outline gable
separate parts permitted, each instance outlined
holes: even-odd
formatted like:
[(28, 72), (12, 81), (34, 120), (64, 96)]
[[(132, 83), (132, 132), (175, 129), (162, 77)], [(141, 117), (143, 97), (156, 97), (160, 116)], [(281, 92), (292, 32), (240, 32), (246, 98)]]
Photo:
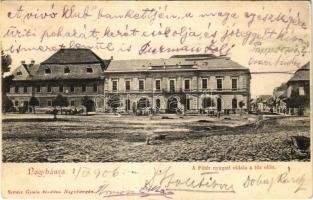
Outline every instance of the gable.
[(28, 71), (24, 65), (20, 65), (18, 68), (13, 71), (12, 75), (14, 76), (13, 80), (26, 80), (29, 76), (30, 75)]

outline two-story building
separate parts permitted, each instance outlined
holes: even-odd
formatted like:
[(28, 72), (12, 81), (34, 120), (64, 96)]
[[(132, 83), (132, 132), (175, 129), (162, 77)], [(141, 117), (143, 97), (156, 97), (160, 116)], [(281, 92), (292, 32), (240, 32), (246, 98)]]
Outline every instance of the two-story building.
[(250, 74), (249, 69), (242, 66), (226, 57), (217, 57), (210, 54), (178, 55), (165, 59), (117, 60), (103, 60), (88, 49), (61, 49), (39, 65), (32, 62), (28, 64), (23, 63), (13, 72), (14, 78), (8, 97), (13, 101), (15, 106), (28, 106), (29, 99), (33, 96), (39, 100), (39, 107), (50, 107), (54, 98), (59, 94), (66, 96), (71, 106), (81, 107), (83, 97), (87, 96), (94, 102), (94, 106), (88, 111), (111, 112), (118, 110), (131, 113), (140, 110), (148, 109), (163, 113), (171, 113), (179, 111), (194, 112), (198, 113), (210, 110), (215, 111), (235, 111), (249, 108), (250, 94)]
[[(59, 94), (67, 98), (70, 106), (81, 107), (81, 100), (85, 95), (93, 99), (99, 94), (103, 94), (104, 82), (103, 72), (107, 66), (107, 61), (104, 61), (95, 54), (90, 49), (61, 49), (46, 60), (39, 64), (35, 64), (33, 60), (29, 65), (22, 61), (21, 65), (13, 72), (14, 78), (13, 83), (10, 87), (10, 91), (7, 95), (13, 102), (15, 107), (28, 107), (29, 101), (32, 96), (37, 98), (39, 102), (39, 107), (51, 107), (53, 99)], [(95, 107), (90, 107), (90, 111), (95, 110)]]
[(226, 57), (217, 57), (213, 55), (203, 54), (198, 55), (181, 55), (173, 56), (168, 59), (130, 60), (112, 60), (107, 68), (104, 72), (105, 80), (105, 94), (107, 98), (106, 109), (112, 110), (117, 109), (129, 112), (133, 112), (137, 109), (142, 109), (148, 107), (161, 112), (175, 112), (178, 110), (183, 110), (187, 112), (198, 112), (201, 110), (206, 110), (223, 111), (228, 110), (235, 111), (248, 108), (250, 99), (250, 73), (248, 69), (232, 61)]
[(287, 98), (286, 100), (288, 109), (288, 113), (291, 114), (304, 115), (309, 116), (310, 112), (310, 62), (308, 62), (299, 69), (297, 70), (293, 76), (287, 83)]

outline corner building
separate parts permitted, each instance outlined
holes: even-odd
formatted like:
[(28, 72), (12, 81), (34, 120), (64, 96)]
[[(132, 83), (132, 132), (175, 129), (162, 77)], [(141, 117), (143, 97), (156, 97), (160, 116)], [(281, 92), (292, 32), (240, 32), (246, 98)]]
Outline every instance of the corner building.
[[(103, 72), (107, 66), (107, 62), (98, 57), (98, 56), (88, 49), (61, 49), (46, 60), (39, 64), (36, 64), (33, 60), (29, 65), (22, 61), (21, 65), (13, 72), (14, 77), (13, 82), (10, 87), (10, 91), (7, 95), (13, 102), (15, 108), (26, 107), (30, 112), (29, 101), (32, 96), (38, 99), (40, 108), (52, 108), (53, 99), (59, 94), (67, 98), (71, 107), (81, 107), (81, 99), (85, 96), (95, 99), (99, 94), (103, 93), (104, 83), (104, 79)], [(87, 109), (90, 111), (95, 111), (96, 109), (95, 105)]]

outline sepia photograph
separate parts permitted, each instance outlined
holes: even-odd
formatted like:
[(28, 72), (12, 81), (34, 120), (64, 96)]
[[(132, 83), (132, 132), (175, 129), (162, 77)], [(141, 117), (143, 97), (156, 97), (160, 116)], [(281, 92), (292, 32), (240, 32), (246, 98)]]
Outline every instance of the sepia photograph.
[[(311, 80), (311, 2), (301, 1), (268, 1), (225, 2), (219, 1), (173, 2), (49, 1), (3, 1), (1, 5), (1, 108), (2, 163), (3, 195), (10, 198), (62, 198), (125, 197), (125, 196), (186, 199), (185, 193), (198, 195), (199, 199), (206, 199), (207, 193), (229, 197), (236, 197), (253, 195), (267, 191), (266, 198), (283, 198), (287, 193), (296, 198), (310, 195), (312, 182), (311, 163)], [(290, 187), (290, 191), (284, 193), (281, 189)], [(51, 181), (51, 187), (44, 187)], [(28, 180), (22, 184), (18, 180)], [(228, 176), (235, 176), (231, 181)], [(129, 181), (138, 179), (136, 183)]]
[[(292, 77), (266, 94), (252, 97), (253, 89), (251, 85), (253, 73), (249, 69), (224, 56), (216, 56), (212, 54), (186, 54), (174, 55), (165, 59), (143, 59), (115, 60), (113, 56), (108, 59), (102, 58), (89, 49), (75, 49), (63, 48), (42, 61), (31, 60), (28, 64), (23, 60), (16, 69), (3, 80), (7, 83), (3, 91), (3, 162), (105, 162), (206, 161), (310, 161), (309, 115), (310, 89), (309, 62), (298, 69), (287, 74)], [(3, 55), (3, 67), (10, 69), (10, 60), (15, 58), (8, 55)], [(263, 77), (262, 72), (255, 75)]]

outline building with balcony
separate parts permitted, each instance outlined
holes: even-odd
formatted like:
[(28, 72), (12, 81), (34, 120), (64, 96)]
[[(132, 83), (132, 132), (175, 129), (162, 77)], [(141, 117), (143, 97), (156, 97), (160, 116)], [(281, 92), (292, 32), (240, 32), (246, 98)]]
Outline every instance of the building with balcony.
[(84, 96), (88, 96), (93, 102), (93, 106), (87, 109), (88, 111), (111, 112), (126, 112), (131, 113), (146, 110), (162, 113), (188, 112), (192, 113), (207, 112), (236, 112), (240, 110), (249, 108), (250, 96), (250, 70), (225, 57), (219, 57), (209, 54), (183, 55), (175, 55), (167, 59), (113, 60), (103, 60), (88, 49), (62, 49), (40, 64), (31, 63), (27, 64), (23, 63), (13, 72), (14, 78), (8, 97), (13, 101), (15, 106), (28, 106), (29, 99), (33, 96), (39, 100), (39, 107), (50, 107), (54, 98), (60, 93), (67, 98), (71, 106), (81, 106), (81, 101)]

